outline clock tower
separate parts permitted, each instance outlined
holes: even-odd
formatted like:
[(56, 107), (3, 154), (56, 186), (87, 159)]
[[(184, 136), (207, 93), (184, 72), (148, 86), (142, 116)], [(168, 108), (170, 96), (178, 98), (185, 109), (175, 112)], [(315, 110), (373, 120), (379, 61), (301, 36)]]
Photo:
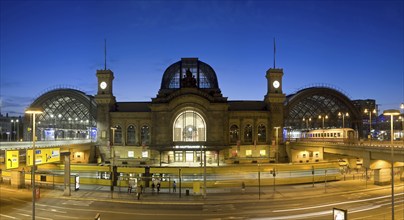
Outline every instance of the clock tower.
[(269, 110), (269, 121), (271, 132), (271, 137), (274, 142), (278, 141), (278, 143), (275, 143), (276, 160), (278, 163), (279, 154), (280, 150), (278, 145), (282, 138), (282, 132), (284, 124), (284, 104), (286, 96), (282, 90), (283, 85), (282, 81), (283, 73), (283, 69), (275, 68), (271, 68), (266, 72), (267, 84), (268, 88), (264, 100)]
[(115, 105), (116, 101), (113, 95), (112, 84), (114, 77), (114, 75), (112, 71), (108, 69), (103, 70), (97, 70), (96, 74), (98, 81), (98, 86), (97, 95), (95, 95), (95, 100), (97, 104), (97, 142), (100, 144), (105, 145), (110, 138), (109, 135), (110, 127), (110, 112), (115, 111)]

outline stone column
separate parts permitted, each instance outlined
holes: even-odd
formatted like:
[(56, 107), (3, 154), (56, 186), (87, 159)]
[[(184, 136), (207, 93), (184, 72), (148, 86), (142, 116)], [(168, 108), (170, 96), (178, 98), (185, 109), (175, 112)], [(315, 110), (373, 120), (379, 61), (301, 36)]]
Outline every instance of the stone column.
[(62, 154), (62, 156), (64, 156), (64, 191), (63, 195), (66, 196), (71, 196), (71, 190), (70, 177), (71, 173), (70, 166), (70, 152), (67, 152)]

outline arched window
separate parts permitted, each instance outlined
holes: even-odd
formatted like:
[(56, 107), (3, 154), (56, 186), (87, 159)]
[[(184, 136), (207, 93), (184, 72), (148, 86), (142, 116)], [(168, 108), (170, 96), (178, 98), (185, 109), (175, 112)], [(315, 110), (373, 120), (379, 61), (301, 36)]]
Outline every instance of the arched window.
[(244, 131), (244, 142), (248, 142), (246, 143), (250, 142), (251, 143), (253, 138), (252, 135), (252, 126), (249, 124), (245, 126)]
[(127, 145), (135, 145), (136, 143), (136, 136), (135, 127), (133, 125), (129, 125), (131, 126), (128, 126), (127, 131)]
[(206, 125), (205, 121), (200, 114), (195, 111), (188, 110), (180, 113), (175, 120), (173, 126), (173, 141), (189, 142), (200, 141), (206, 141)]
[(142, 145), (148, 145), (150, 142), (150, 130), (148, 126), (144, 125), (143, 127), (142, 125), (141, 132), (141, 141)]
[(258, 127), (258, 142), (266, 142), (266, 126), (262, 124), (261, 123)]
[(230, 143), (236, 143), (239, 139), (239, 129), (237, 125), (232, 125), (230, 128)]
[(117, 125), (115, 130), (114, 133), (115, 137), (114, 135), (114, 144), (122, 144), (122, 130), (121, 126)]

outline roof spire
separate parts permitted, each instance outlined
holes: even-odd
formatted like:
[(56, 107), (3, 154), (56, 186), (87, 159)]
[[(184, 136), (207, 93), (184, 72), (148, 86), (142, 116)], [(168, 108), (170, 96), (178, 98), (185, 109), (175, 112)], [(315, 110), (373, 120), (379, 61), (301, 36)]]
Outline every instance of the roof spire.
[(106, 37), (104, 40), (104, 70), (108, 69), (107, 68), (106, 65), (107, 67), (106, 58), (106, 52), (107, 54), (106, 45)]
[(276, 50), (275, 37), (273, 39), (273, 45), (274, 43), (273, 47), (274, 51), (272, 52), (274, 53), (273, 60), (273, 66), (275, 70), (276, 66), (275, 63), (276, 59), (275, 61)]

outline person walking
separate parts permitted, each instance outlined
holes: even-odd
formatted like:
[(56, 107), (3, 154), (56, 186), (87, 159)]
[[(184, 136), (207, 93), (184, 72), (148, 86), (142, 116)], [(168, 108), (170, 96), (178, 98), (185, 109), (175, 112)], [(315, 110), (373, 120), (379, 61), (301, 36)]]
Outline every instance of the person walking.
[(158, 182), (157, 185), (157, 191), (158, 195), (160, 191), (160, 185), (161, 187), (160, 182)]
[(152, 193), (154, 194), (155, 189), (155, 185), (153, 181), (152, 183)]
[(173, 192), (176, 192), (176, 182), (174, 180), (173, 185)]
[(142, 191), (142, 185), (140, 184), (138, 184), (136, 189), (137, 195), (137, 200), (140, 200), (140, 198)]
[(243, 181), (241, 186), (242, 190), (242, 193), (246, 192), (245, 191), (245, 183)]

